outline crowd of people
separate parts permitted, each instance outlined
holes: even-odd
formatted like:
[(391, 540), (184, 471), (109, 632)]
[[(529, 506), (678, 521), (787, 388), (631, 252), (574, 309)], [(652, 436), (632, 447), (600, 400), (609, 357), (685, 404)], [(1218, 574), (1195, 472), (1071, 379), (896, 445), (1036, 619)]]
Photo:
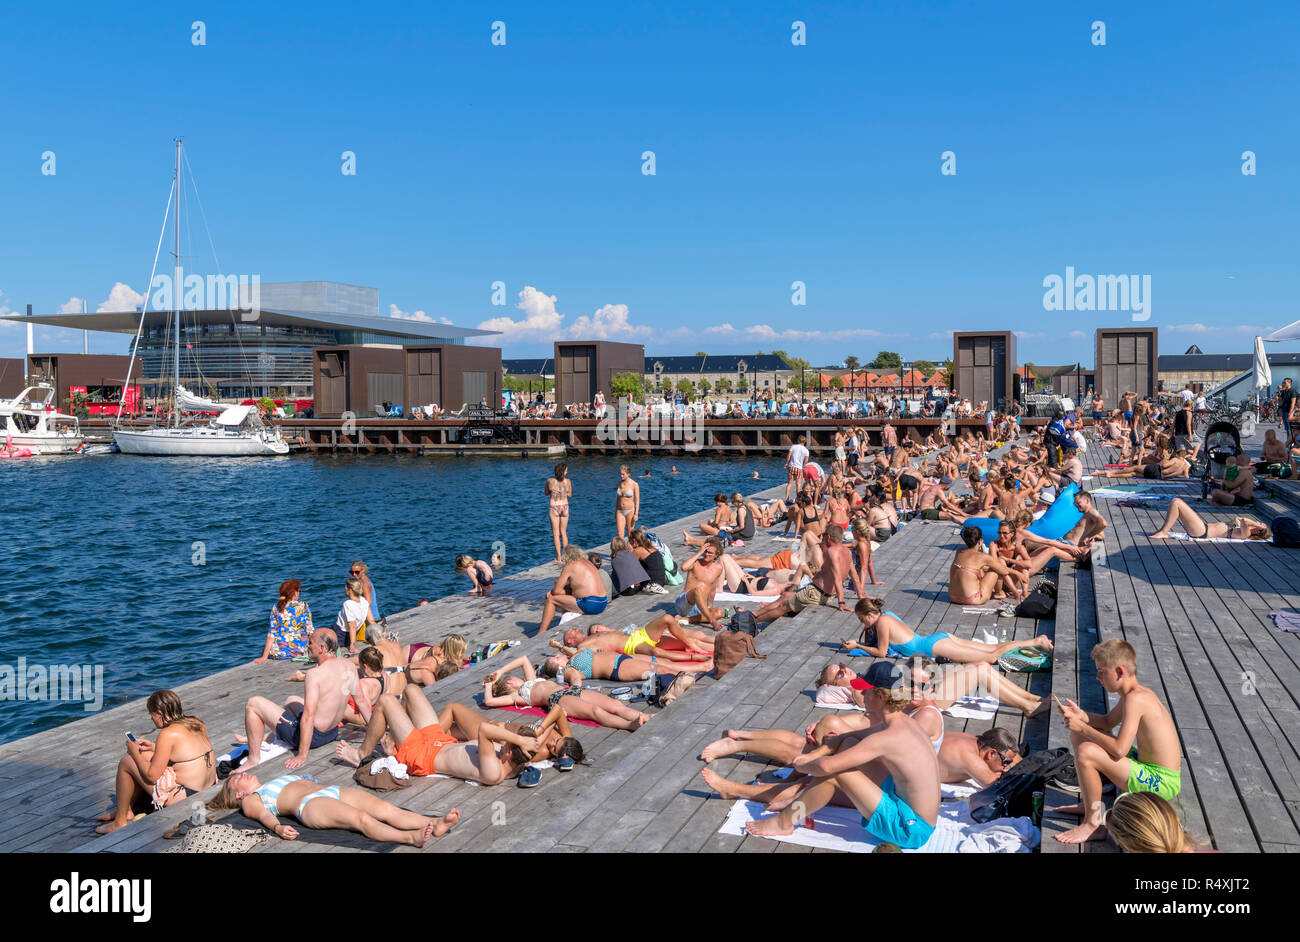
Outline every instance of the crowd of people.
[[(1042, 433), (1021, 434), (1018, 415), (986, 411), (984, 426), (950, 435), (903, 435), (887, 420), (873, 449), (864, 426), (847, 423), (838, 430), (826, 466), (813, 459), (802, 434), (788, 450), (784, 494), (763, 502), (720, 490), (709, 519), (684, 532), (682, 558), (640, 522), (640, 487), (625, 465), (613, 485), (610, 559), (569, 543), (568, 524), (573, 485), (562, 462), (543, 483), (558, 575), (546, 595), (538, 631), (549, 632), (556, 617), (603, 614), (613, 598), (643, 592), (672, 596), (670, 610), (622, 630), (598, 623), (569, 628), (551, 640), (549, 658), (516, 657), (481, 677), (482, 701), (430, 704), (430, 688), (470, 666), (466, 638), (451, 632), (437, 644), (400, 644), (387, 634), (367, 565), (358, 559), (342, 581), (338, 615), (331, 627), (316, 627), (295, 578), (281, 584), (259, 661), (300, 659), (310, 664), (287, 679), (303, 683), (301, 696), (248, 698), (243, 717), (248, 759), (223, 782), (209, 809), (239, 811), (286, 840), (298, 835), (281, 815), (310, 828), (348, 828), (378, 841), (421, 845), (456, 826), (458, 811), (433, 818), (404, 810), (360, 788), (322, 785), (299, 770), (315, 749), (333, 744), (338, 760), (361, 771), (391, 760), (413, 776), (442, 774), (489, 786), (512, 780), (535, 786), (541, 760), (568, 772), (585, 757), (571, 720), (635, 734), (654, 715), (591, 685), (591, 681), (646, 682), (677, 695), (720, 664), (718, 639), (739, 625), (753, 635), (776, 620), (816, 607), (837, 608), (860, 633), (841, 644), (845, 654), (869, 659), (865, 672), (830, 663), (816, 677), (816, 701), (857, 706), (860, 712), (831, 714), (802, 730), (731, 730), (703, 751), (705, 782), (722, 797), (761, 800), (773, 814), (749, 825), (755, 835), (780, 835), (827, 803), (855, 807), (871, 839), (908, 850), (922, 846), (934, 832), (942, 782), (992, 783), (1022, 760), (1015, 739), (1003, 728), (975, 736), (945, 730), (941, 712), (962, 697), (981, 692), (1032, 718), (1053, 705), (999, 674), (998, 661), (1016, 649), (1054, 650), (1052, 637), (988, 642), (914, 630), (878, 597), (873, 553), (911, 521), (944, 521), (961, 528), (949, 573), (948, 600), (959, 607), (1026, 598), (1034, 577), (1062, 561), (1085, 567), (1109, 525), (1084, 485), (1079, 450), (1091, 446), (1079, 416), (1058, 415)], [(1191, 846), (1164, 806), (1179, 793), (1179, 746), (1172, 720), (1154, 692), (1137, 682), (1137, 654), (1126, 642), (1110, 639), (1093, 650), (1101, 686), (1120, 700), (1106, 715), (1090, 715), (1069, 700), (1056, 702), (1068, 728), (1077, 771), (1080, 824), (1056, 838), (1072, 844), (1112, 835), (1123, 847), (1149, 849), (1163, 833), (1170, 850)], [(184, 714), (177, 694), (163, 689), (148, 699), (158, 741), (130, 740), (117, 772), (115, 808), (100, 819), (102, 833), (121, 827), (144, 809), (165, 807), (219, 783), (213, 747), (202, 720)], [(1126, 398), (1118, 412), (1130, 464), (1177, 477), (1195, 451), (1194, 424)], [(708, 768), (716, 758), (745, 752), (789, 765), (794, 774), (773, 786), (731, 782)], [(1249, 518), (1208, 524), (1184, 501), (1174, 500), (1160, 538), (1179, 522), (1192, 537), (1225, 533), (1266, 540), (1268, 528)], [(473, 596), (490, 596), (497, 573), (496, 561), (462, 553), (454, 562)], [(288, 749), (285, 773), (264, 784), (253, 771), (271, 740)], [(1034, 525), (1066, 493), (1073, 522), (1057, 537), (1034, 532)], [(792, 541), (774, 553), (741, 553), (761, 528)], [(1124, 798), (1107, 817), (1099, 814), (1106, 779), (1119, 786)], [(1105, 415), (1094, 405), (1091, 445), (1114, 438)], [(500, 722), (485, 711), (531, 712), (534, 722)], [(359, 746), (340, 737), (350, 726), (362, 731)], [(746, 599), (732, 608), (717, 599), (723, 592)], [(1220, 488), (1240, 498), (1244, 484)]]

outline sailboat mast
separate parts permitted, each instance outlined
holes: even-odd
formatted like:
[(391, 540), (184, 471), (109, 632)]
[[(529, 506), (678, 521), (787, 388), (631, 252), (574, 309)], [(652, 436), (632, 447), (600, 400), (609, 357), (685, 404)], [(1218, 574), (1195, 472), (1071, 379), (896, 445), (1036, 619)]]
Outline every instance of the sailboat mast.
[(176, 213), (173, 221), (174, 235), (174, 260), (172, 289), (174, 330), (174, 370), (172, 423), (175, 428), (180, 425), (180, 415), (178, 393), (179, 379), (180, 345), (180, 330), (179, 297), (183, 287), (183, 267), (181, 262), (179, 232), (181, 201), (181, 155), (182, 139), (175, 139), (176, 151), (175, 183)]

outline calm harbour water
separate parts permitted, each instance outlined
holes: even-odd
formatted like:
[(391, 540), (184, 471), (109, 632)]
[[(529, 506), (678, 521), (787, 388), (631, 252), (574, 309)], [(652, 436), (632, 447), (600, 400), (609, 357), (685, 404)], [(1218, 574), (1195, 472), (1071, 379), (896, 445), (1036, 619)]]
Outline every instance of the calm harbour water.
[[(468, 582), (453, 571), (453, 558), (460, 551), (488, 559), (494, 539), (506, 542), (506, 574), (544, 563), (554, 557), (542, 488), (553, 463), (536, 459), (296, 456), (279, 459), (169, 459), (108, 455), (16, 461), (0, 465), (0, 518), (6, 523), (7, 590), (0, 595), (7, 628), (0, 640), (0, 665), (103, 664), (106, 708), (251, 660), (260, 654), (280, 581), (297, 577), (317, 626), (332, 625), (344, 597), (342, 584), (352, 559), (366, 560), (385, 615), (468, 588)], [(752, 492), (784, 482), (780, 457), (758, 458), (640, 458), (631, 466), (642, 492), (641, 520), (648, 528), (708, 508), (717, 490)], [(579, 546), (598, 546), (613, 537), (613, 498), (620, 458), (573, 458), (568, 461), (574, 489), (568, 537)], [(0, 743), (87, 716), (80, 702), (0, 700)], [(682, 473), (666, 474), (674, 462)]]

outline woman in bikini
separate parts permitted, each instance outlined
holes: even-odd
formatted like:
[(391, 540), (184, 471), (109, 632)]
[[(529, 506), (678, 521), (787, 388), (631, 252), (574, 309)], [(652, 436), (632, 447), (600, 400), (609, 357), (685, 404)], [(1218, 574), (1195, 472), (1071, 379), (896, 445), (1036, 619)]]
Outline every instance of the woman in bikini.
[(703, 537), (692, 537), (684, 527), (682, 532), (687, 546), (699, 546), (704, 545), (708, 538), (716, 536), (722, 531), (736, 526), (736, 519), (726, 495), (722, 493), (717, 493), (714, 498), (715, 508), (713, 518), (698, 525)]
[[(541, 707), (551, 710), (563, 699), (567, 714), (572, 718), (589, 720), (610, 728), (635, 730), (650, 719), (650, 715), (633, 710), (620, 701), (594, 690), (554, 682), (538, 678), (529, 657), (521, 656), (488, 675), (483, 682), (485, 687), (483, 703), (485, 707)], [(510, 674), (514, 669), (521, 669), (523, 678)]]
[(956, 638), (944, 632), (938, 632), (928, 635), (919, 635), (894, 614), (883, 609), (883, 601), (874, 597), (867, 597), (859, 600), (853, 611), (862, 626), (861, 642), (845, 641), (842, 646), (849, 651), (860, 650), (874, 657), (913, 657), (917, 655), (930, 658), (941, 657), (954, 662), (994, 664), (1004, 654), (1021, 647), (1037, 647), (1050, 652), (1054, 645), (1046, 635), (1040, 635), (1030, 642), (1010, 641), (996, 645)]
[[(566, 648), (557, 640), (553, 639), (550, 646), (560, 648), (560, 653), (545, 660), (540, 667), (542, 676), (548, 678), (559, 678), (568, 685), (582, 687), (584, 680), (594, 679), (615, 681), (625, 683), (637, 683), (646, 679), (647, 675), (661, 672), (655, 658), (590, 649)], [(565, 701), (561, 700), (559, 705), (563, 706)]]
[(628, 466), (624, 465), (619, 468), (620, 478), (616, 488), (615, 517), (617, 536), (624, 539), (635, 528), (639, 513), (640, 492), (639, 485), (632, 477)]
[(978, 527), (968, 526), (962, 529), (961, 536), (966, 548), (958, 550), (950, 571), (949, 593), (951, 603), (963, 605), (982, 605), (993, 597), (1002, 578), (1009, 576), (1010, 571), (1004, 562), (995, 554), (990, 554), (982, 552), (983, 533)]
[(147, 699), (146, 708), (155, 727), (160, 731), (156, 741), (127, 738), (126, 754), (118, 764), (115, 784), (116, 810), (98, 816), (97, 833), (107, 834), (131, 822), (135, 814), (165, 807), (203, 790), (216, 782), (216, 765), (212, 748), (204, 723), (196, 717), (184, 715), (179, 696), (171, 690), (158, 690)]
[(437, 646), (419, 642), (404, 646), (392, 641), (381, 641), (374, 645), (383, 654), (384, 669), (405, 668), (406, 681), (423, 686), (436, 682), (435, 674), (445, 663), (453, 674), (463, 666), (467, 647), (467, 640), (459, 634), (448, 634)]
[(830, 519), (830, 523), (839, 525), (847, 532), (850, 525), (850, 504), (844, 495), (843, 488), (835, 487), (830, 490), (829, 495), (825, 503), (824, 508)]
[(459, 821), (460, 813), (454, 808), (441, 818), (432, 818), (402, 809), (363, 789), (349, 786), (323, 786), (307, 774), (288, 774), (263, 784), (251, 772), (234, 772), (216, 797), (206, 805), (214, 811), (238, 808), (245, 816), (262, 824), (265, 828), (284, 840), (295, 840), (300, 834), (296, 828), (280, 822), (279, 815), (296, 817), (304, 826), (314, 829), (343, 829), (360, 833), (376, 841), (422, 847), (430, 838), (443, 836)]
[(549, 499), (549, 517), (555, 551), (554, 562), (559, 563), (563, 549), (568, 546), (567, 527), (569, 516), (569, 499), (572, 495), (572, 483), (567, 478), (567, 464), (559, 463), (555, 466), (553, 477), (545, 482), (544, 493)]
[(1158, 530), (1150, 534), (1148, 538), (1157, 539), (1169, 538), (1176, 523), (1181, 523), (1187, 535), (1195, 539), (1216, 539), (1225, 538), (1239, 540), (1272, 541), (1271, 529), (1261, 522), (1249, 517), (1236, 517), (1231, 524), (1224, 522), (1209, 523), (1182, 499), (1176, 497), (1171, 500), (1164, 525)]

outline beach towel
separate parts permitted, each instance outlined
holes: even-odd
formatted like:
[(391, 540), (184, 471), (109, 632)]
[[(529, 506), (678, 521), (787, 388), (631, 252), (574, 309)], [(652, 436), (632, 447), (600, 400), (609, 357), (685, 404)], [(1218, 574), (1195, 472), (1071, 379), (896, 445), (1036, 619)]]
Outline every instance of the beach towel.
[[(545, 717), (548, 712), (544, 709), (536, 706), (522, 707), (512, 705), (498, 708), (526, 715), (538, 717)], [(568, 721), (572, 724), (576, 724), (597, 727), (601, 724), (589, 720), (576, 718), (570, 716)]]
[(1212, 543), (1258, 543), (1262, 545), (1269, 545), (1262, 541), (1246, 539), (1224, 538), (1193, 538), (1184, 533), (1179, 533), (1175, 532), (1170, 534), (1169, 538), (1180, 541), (1187, 542)]
[(942, 712), (954, 717), (969, 719), (990, 719), (994, 717), (1000, 702), (991, 697), (973, 697), (967, 696), (956, 701)]
[(713, 600), (716, 602), (749, 603), (759, 605), (763, 605), (771, 602), (776, 596), (766, 596), (750, 595), (726, 592), (717, 592)]
[[(981, 825), (970, 820), (969, 801), (954, 800), (941, 802), (935, 832), (923, 847), (904, 853), (1028, 853), (1039, 844), (1040, 832), (1028, 817), (1000, 819)], [(862, 827), (862, 816), (856, 809), (828, 806), (814, 814), (790, 835), (770, 838), (781, 842), (851, 853), (872, 853), (878, 845)], [(747, 822), (768, 816), (761, 803), (736, 800), (718, 832), (740, 836)], [(950, 786), (943, 786), (946, 795)]]
[(1300, 632), (1300, 613), (1292, 612), (1275, 612), (1269, 613), (1275, 619), (1275, 626), (1281, 630), (1289, 632)]

